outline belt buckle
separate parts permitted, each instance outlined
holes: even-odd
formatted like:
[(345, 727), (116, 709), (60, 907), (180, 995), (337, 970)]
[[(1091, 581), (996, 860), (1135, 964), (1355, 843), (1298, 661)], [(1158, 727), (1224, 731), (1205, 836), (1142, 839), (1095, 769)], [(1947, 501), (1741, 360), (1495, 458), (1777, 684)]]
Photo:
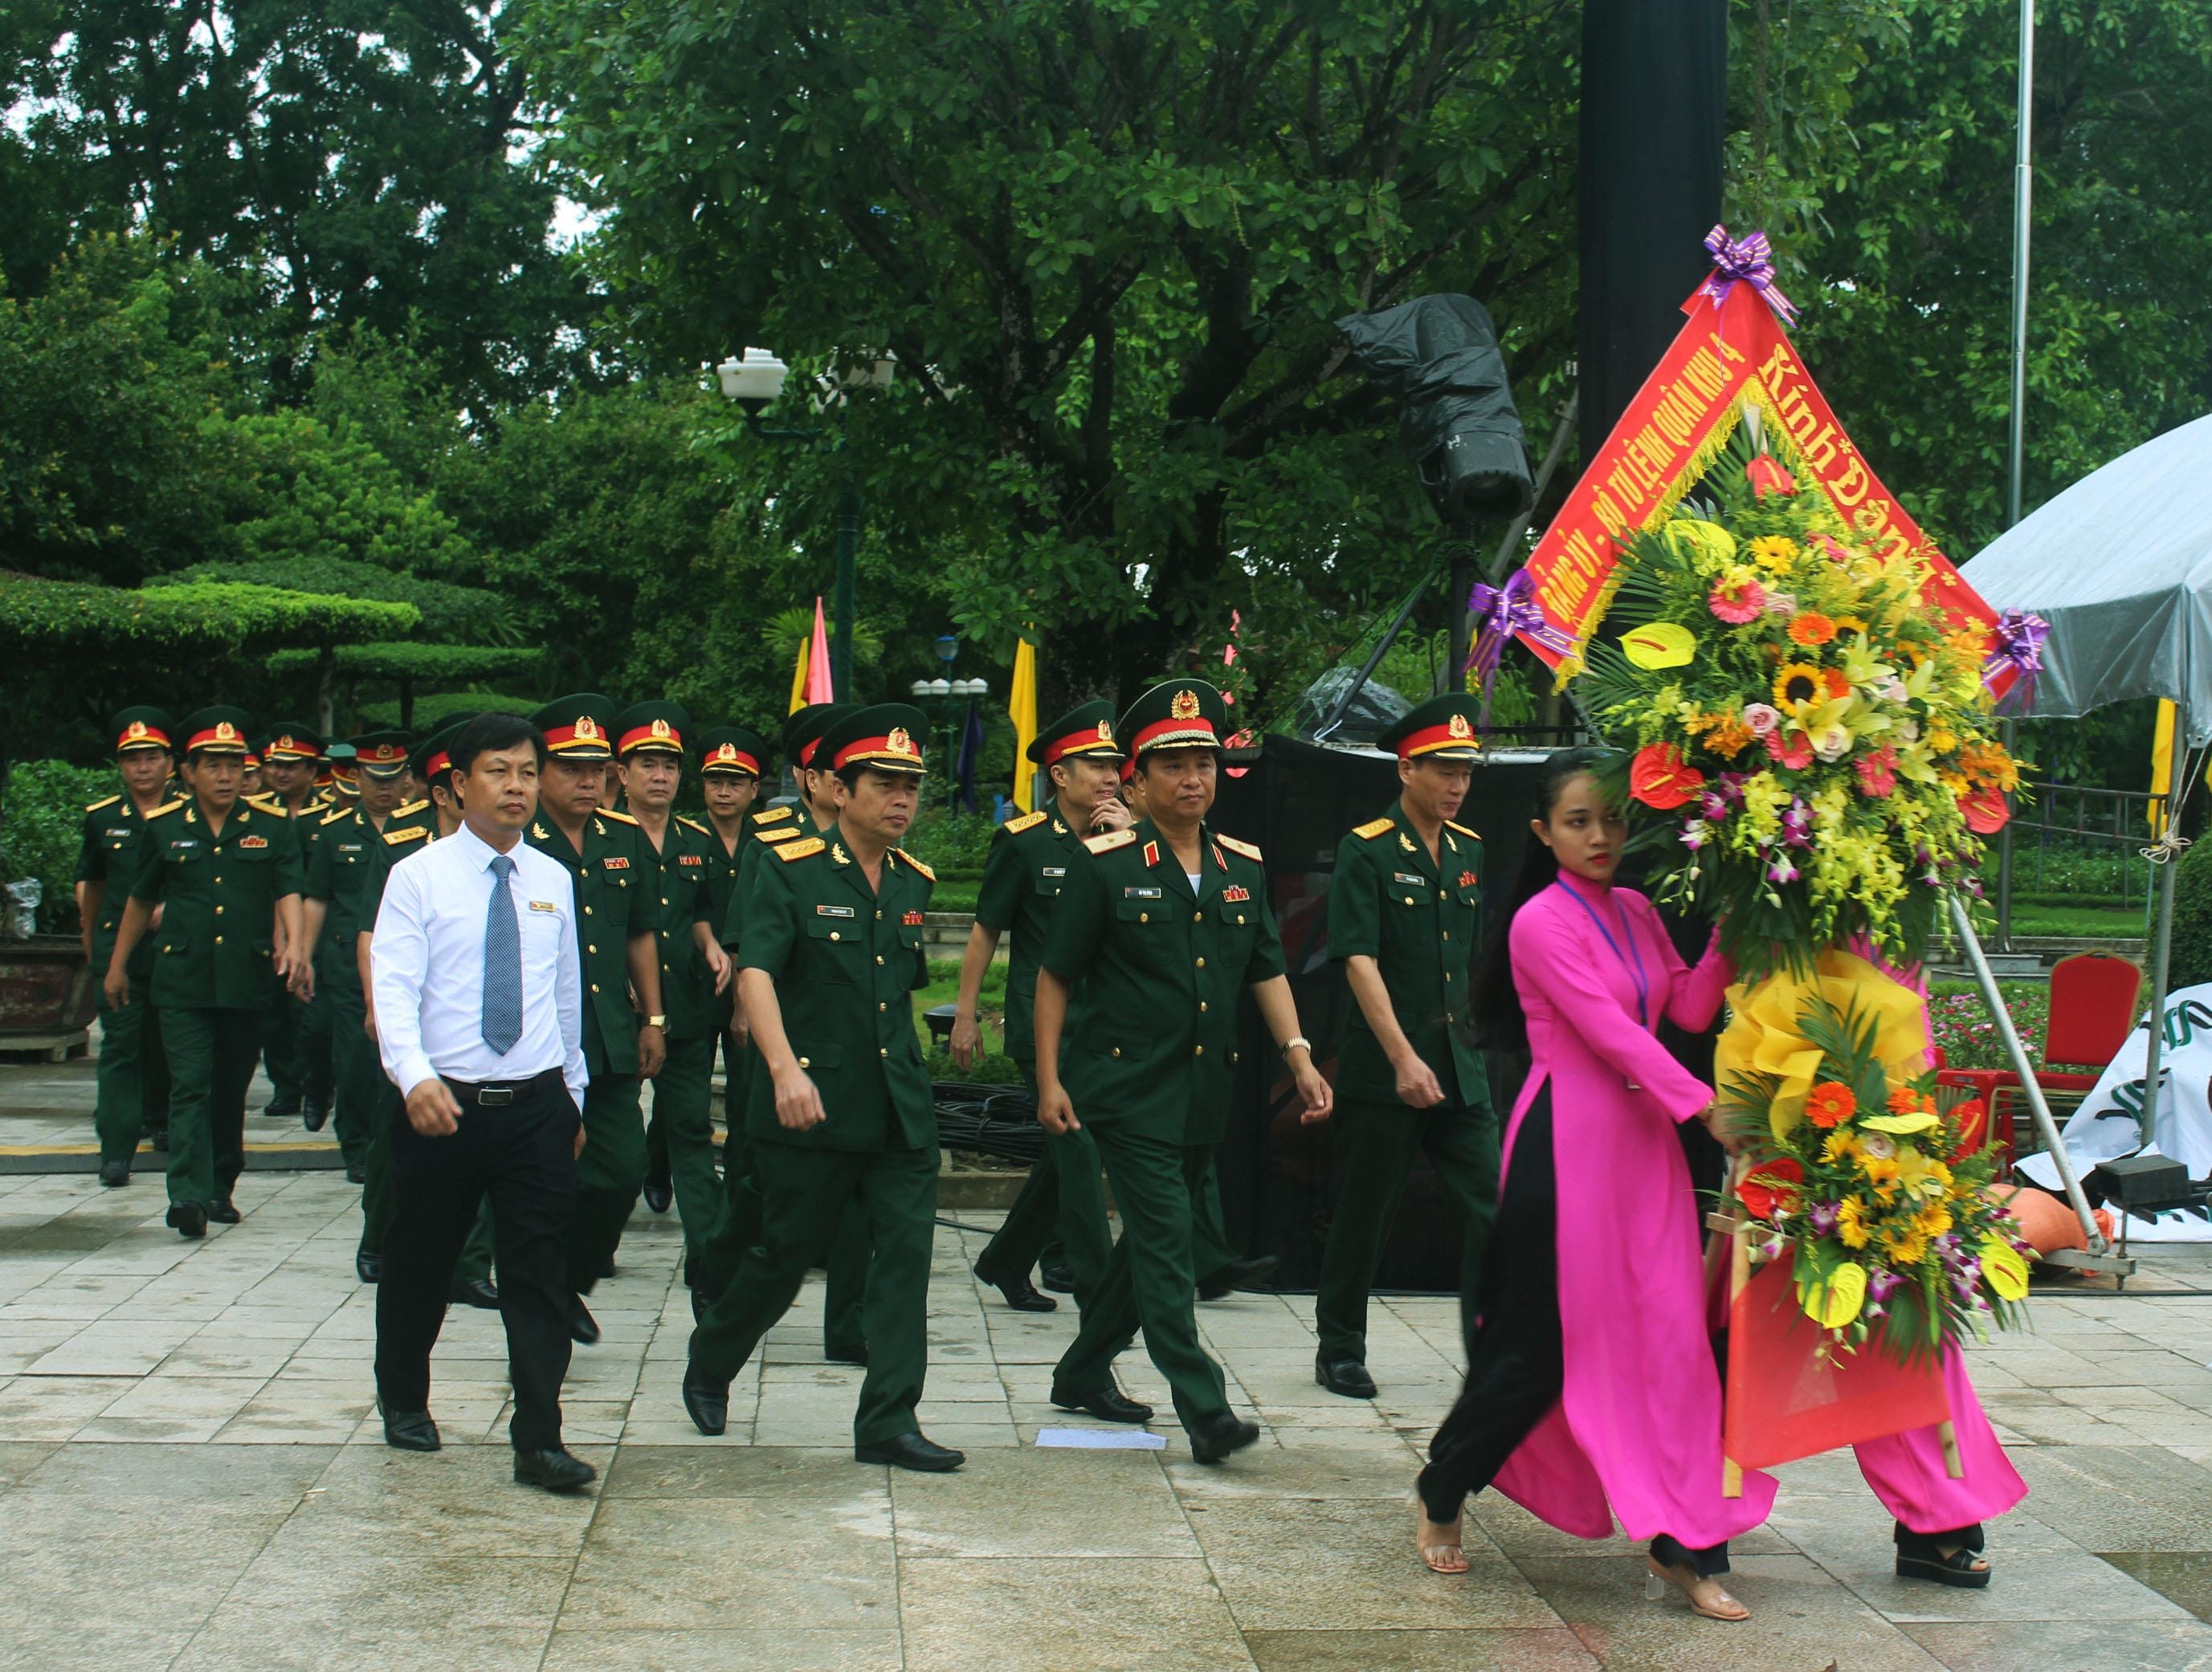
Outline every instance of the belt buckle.
[(514, 1089), (510, 1085), (480, 1088), (477, 1100), (481, 1107), (495, 1107), (509, 1105), (514, 1101)]

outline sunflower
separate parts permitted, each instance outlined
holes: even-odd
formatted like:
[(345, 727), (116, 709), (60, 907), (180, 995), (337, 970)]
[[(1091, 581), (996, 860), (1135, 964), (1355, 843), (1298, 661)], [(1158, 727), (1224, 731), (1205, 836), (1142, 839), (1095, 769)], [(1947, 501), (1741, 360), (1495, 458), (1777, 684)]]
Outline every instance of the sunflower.
[(1868, 1223), (1869, 1209), (1863, 1200), (1856, 1196), (1844, 1198), (1838, 1207), (1836, 1228), (1838, 1235), (1845, 1246), (1855, 1249), (1864, 1248), (1869, 1240), (1870, 1231)]
[(1775, 676), (1772, 690), (1776, 704), (1786, 710), (1794, 710), (1797, 706), (1821, 700), (1825, 689), (1820, 670), (1816, 665), (1802, 662), (1789, 662), (1780, 666)]

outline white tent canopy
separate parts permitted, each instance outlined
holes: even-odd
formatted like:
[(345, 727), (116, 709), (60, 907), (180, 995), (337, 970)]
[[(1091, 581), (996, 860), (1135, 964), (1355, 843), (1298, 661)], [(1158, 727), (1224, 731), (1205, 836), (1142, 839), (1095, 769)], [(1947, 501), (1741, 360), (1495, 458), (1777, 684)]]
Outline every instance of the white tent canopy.
[(2076, 718), (2112, 702), (2153, 695), (2177, 702), (2189, 745), (2212, 744), (2212, 415), (2148, 441), (2075, 483), (2002, 536), (1962, 568), (1962, 575), (1994, 608), (2031, 610), (2051, 624), (2033, 702), (2021, 712), (2038, 716)]

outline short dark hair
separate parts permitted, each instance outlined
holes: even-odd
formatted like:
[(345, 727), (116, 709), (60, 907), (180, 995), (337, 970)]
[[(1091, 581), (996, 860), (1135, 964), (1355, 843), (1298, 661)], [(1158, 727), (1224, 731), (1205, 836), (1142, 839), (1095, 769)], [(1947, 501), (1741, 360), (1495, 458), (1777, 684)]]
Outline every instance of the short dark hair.
[(475, 758), (480, 754), (509, 750), (527, 741), (532, 747), (541, 772), (546, 763), (548, 751), (543, 733), (527, 720), (513, 714), (489, 713), (478, 715), (464, 725), (455, 734), (447, 750), (453, 771), (462, 774), (469, 772)]

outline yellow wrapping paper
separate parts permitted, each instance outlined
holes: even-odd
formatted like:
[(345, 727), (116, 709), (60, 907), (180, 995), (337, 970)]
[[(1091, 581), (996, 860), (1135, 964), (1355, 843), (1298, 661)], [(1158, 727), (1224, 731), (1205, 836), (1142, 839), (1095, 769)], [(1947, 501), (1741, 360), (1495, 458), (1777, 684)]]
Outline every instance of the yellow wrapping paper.
[(1771, 1073), (1780, 1081), (1771, 1108), (1771, 1123), (1778, 1143), (1799, 1122), (1821, 1055), (1799, 1031), (1801, 1015), (1816, 993), (1841, 1012), (1877, 1026), (1876, 1056), (1893, 1078), (1905, 1079), (1925, 1072), (1927, 1041), (1924, 1006), (1920, 996), (1857, 955), (1832, 949), (1819, 955), (1809, 978), (1779, 971), (1756, 983), (1733, 986), (1727, 996), (1732, 1019), (1715, 1048), (1717, 1074), (1723, 1090), (1734, 1076)]

